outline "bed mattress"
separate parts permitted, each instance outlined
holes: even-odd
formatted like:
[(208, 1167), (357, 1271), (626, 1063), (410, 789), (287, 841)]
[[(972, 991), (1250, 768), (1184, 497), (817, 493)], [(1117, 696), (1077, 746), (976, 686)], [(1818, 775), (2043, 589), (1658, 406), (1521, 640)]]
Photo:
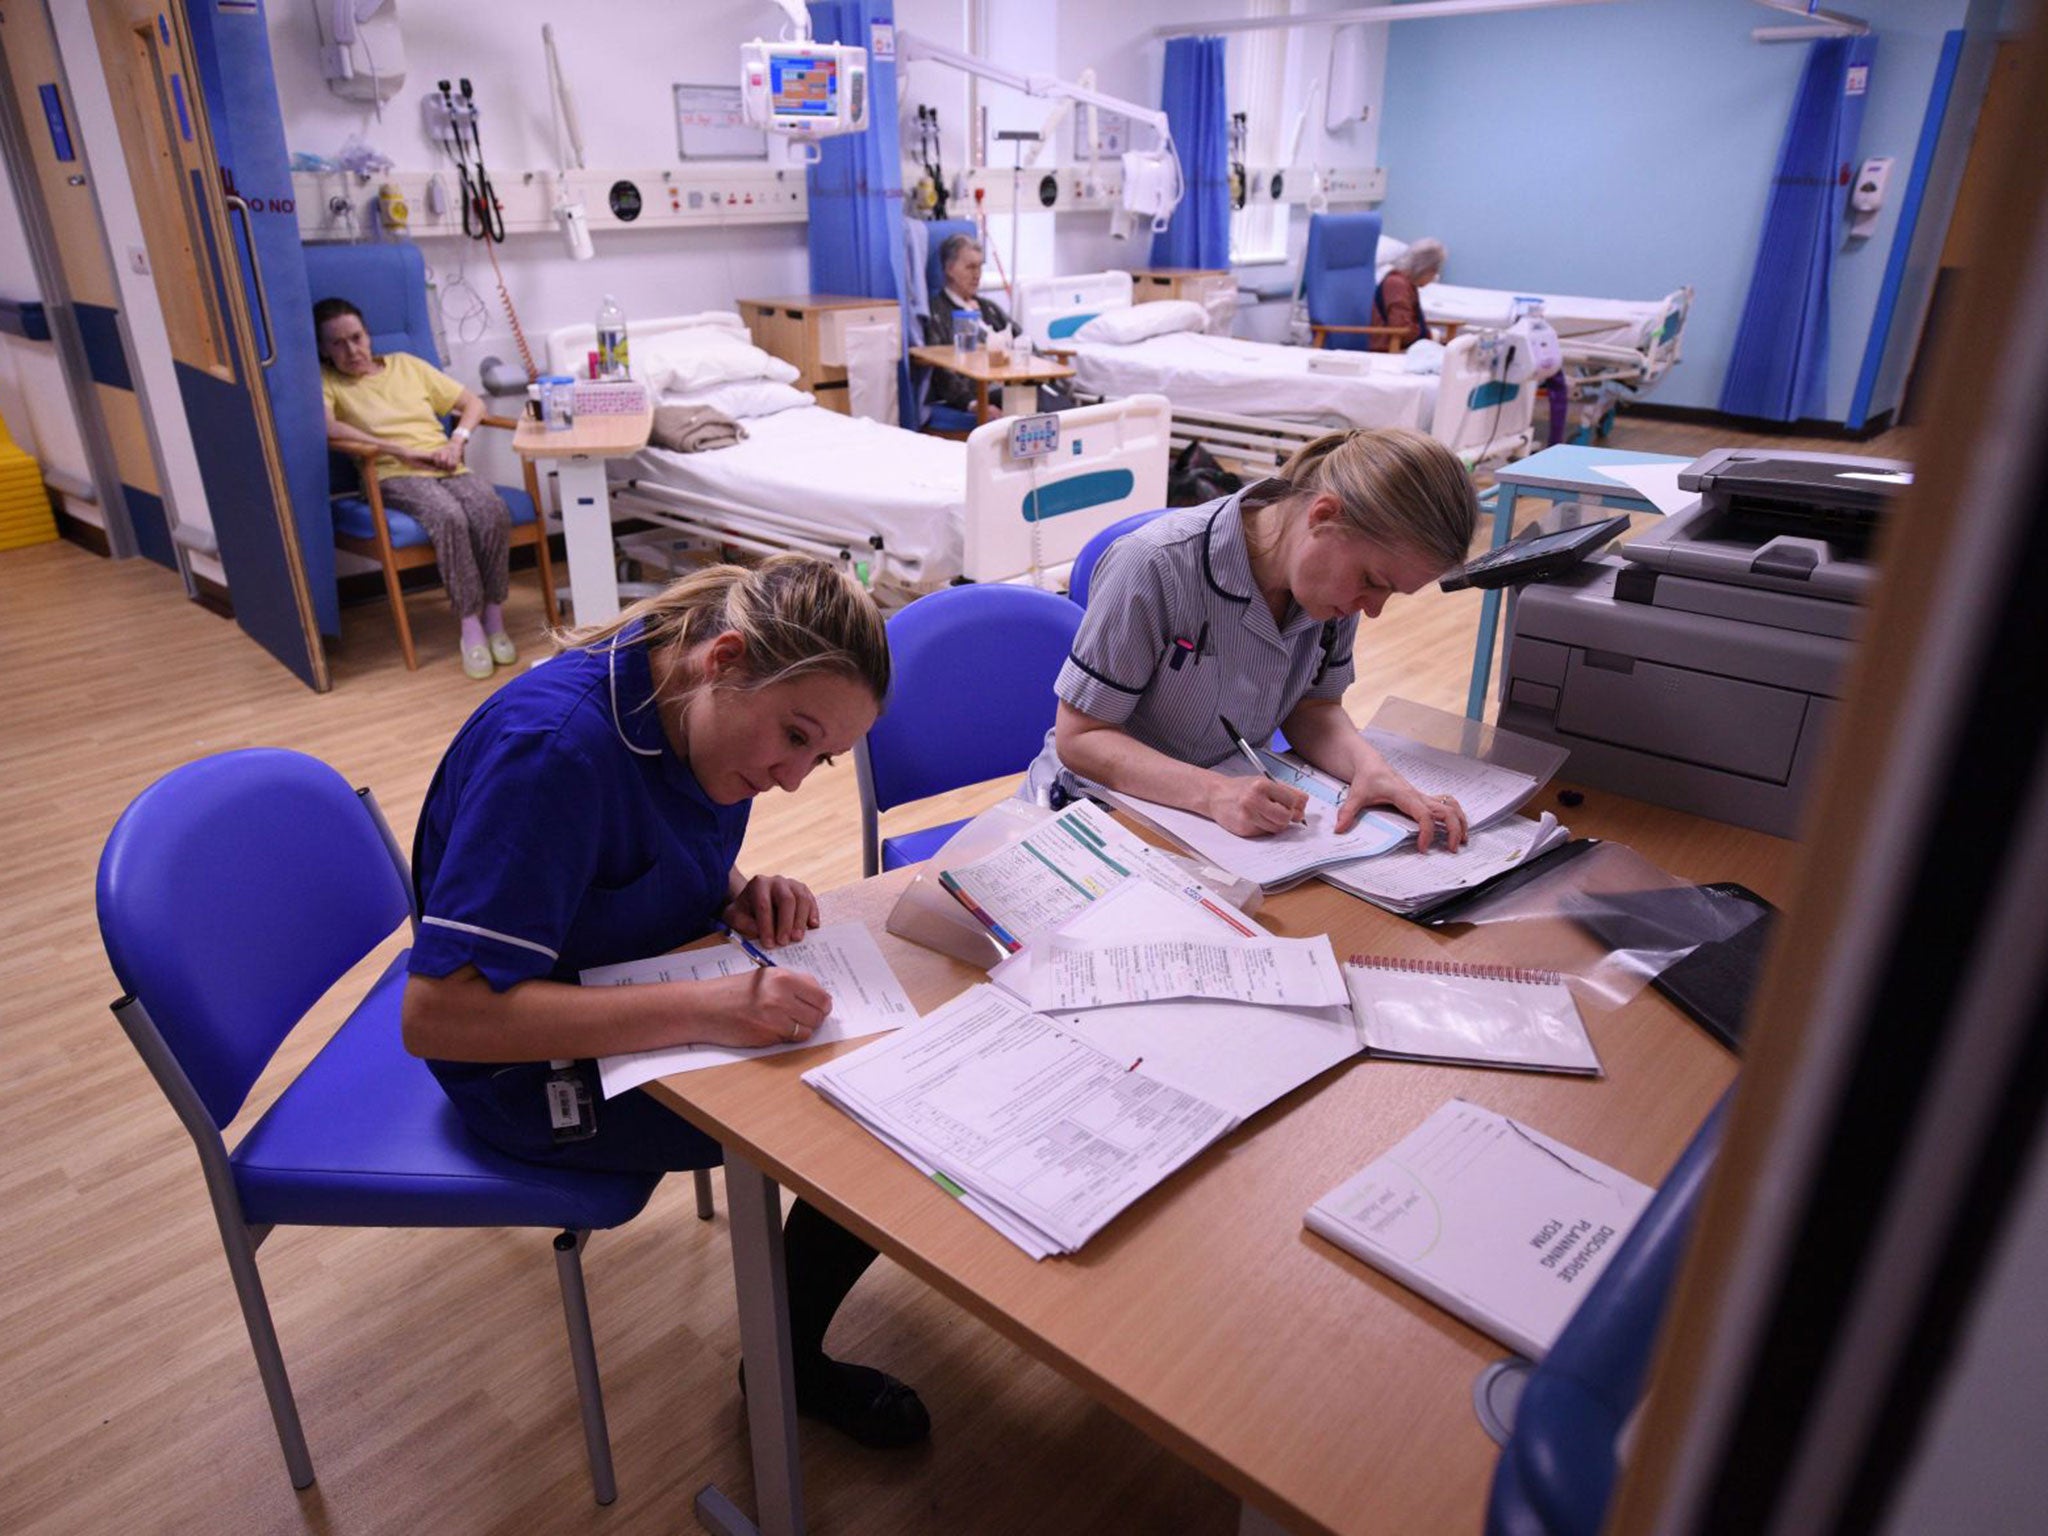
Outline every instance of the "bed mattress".
[(885, 574), (908, 586), (948, 580), (961, 572), (967, 452), (965, 443), (915, 433), (812, 405), (745, 420), (747, 440), (726, 448), (687, 454), (649, 447), (631, 459), (631, 474), (645, 480), (747, 506), (780, 511), (825, 524), (864, 544), (870, 533), (882, 537)]
[(1082, 390), (1111, 399), (1149, 392), (1166, 395), (1176, 407), (1333, 426), (1429, 428), (1438, 379), (1406, 372), (1400, 357), (1367, 354), (1369, 371), (1358, 375), (1310, 373), (1311, 349), (1181, 331), (1126, 345), (1075, 342), (1076, 383)]
[(1511, 323), (1516, 300), (1540, 299), (1545, 317), (1562, 340), (1637, 347), (1644, 327), (1664, 311), (1665, 299), (1635, 301), (1540, 293), (1530, 290), (1477, 288), (1436, 282), (1421, 291), (1424, 314), (1434, 321), (1458, 321), (1471, 326), (1503, 327)]

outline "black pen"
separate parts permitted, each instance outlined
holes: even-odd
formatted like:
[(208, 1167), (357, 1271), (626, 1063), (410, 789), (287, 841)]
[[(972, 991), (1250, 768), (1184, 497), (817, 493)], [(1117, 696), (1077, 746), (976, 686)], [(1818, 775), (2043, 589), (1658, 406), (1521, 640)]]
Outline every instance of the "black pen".
[(1259, 775), (1271, 779), (1272, 775), (1256, 752), (1243, 735), (1228, 718), (1218, 714), (1219, 722), (1236, 746)]

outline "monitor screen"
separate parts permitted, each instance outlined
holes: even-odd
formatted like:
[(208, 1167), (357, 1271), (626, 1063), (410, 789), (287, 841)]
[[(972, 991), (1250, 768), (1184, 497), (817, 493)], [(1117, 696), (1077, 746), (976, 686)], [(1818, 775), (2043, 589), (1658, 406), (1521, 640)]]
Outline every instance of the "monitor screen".
[(771, 107), (774, 114), (804, 117), (831, 117), (837, 114), (838, 59), (828, 56), (773, 56), (770, 61), (771, 79)]

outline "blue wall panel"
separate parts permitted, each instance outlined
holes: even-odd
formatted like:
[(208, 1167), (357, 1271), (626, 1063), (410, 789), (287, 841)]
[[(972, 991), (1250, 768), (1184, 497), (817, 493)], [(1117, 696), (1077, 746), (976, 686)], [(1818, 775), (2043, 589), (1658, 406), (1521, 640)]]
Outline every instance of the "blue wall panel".
[[(1623, 4), (1406, 22), (1391, 27), (1379, 158), (1388, 175), (1387, 233), (1406, 239), (1435, 234), (1450, 246), (1449, 281), (1630, 298), (1655, 298), (1687, 282), (1698, 290), (1682, 363), (1654, 392), (1659, 402), (1712, 409), (1717, 401), (1754, 262), (1774, 164), (1805, 54), (1804, 44), (1754, 44), (1749, 29), (1774, 20), (1762, 7), (1691, 0), (1634, 0)], [(1897, 222), (1897, 205), (1947, 30), (1961, 24), (1967, 0), (1885, 0), (1868, 13), (1882, 41), (1866, 107), (1858, 156), (1895, 155), (1894, 195), (1870, 239), (1841, 247), (1833, 276), (1829, 418), (1846, 418)]]

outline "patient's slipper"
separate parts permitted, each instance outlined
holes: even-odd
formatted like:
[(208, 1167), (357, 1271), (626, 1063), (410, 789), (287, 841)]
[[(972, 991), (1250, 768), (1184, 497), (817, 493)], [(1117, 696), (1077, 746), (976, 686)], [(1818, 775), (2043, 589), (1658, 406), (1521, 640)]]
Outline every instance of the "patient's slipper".
[(486, 680), (494, 674), (494, 664), (490, 648), (484, 644), (463, 647), (462, 654), (463, 670), (468, 677), (477, 680)]
[(518, 660), (517, 649), (509, 634), (501, 631), (488, 636), (488, 644), (491, 657), (498, 666), (509, 666)]

